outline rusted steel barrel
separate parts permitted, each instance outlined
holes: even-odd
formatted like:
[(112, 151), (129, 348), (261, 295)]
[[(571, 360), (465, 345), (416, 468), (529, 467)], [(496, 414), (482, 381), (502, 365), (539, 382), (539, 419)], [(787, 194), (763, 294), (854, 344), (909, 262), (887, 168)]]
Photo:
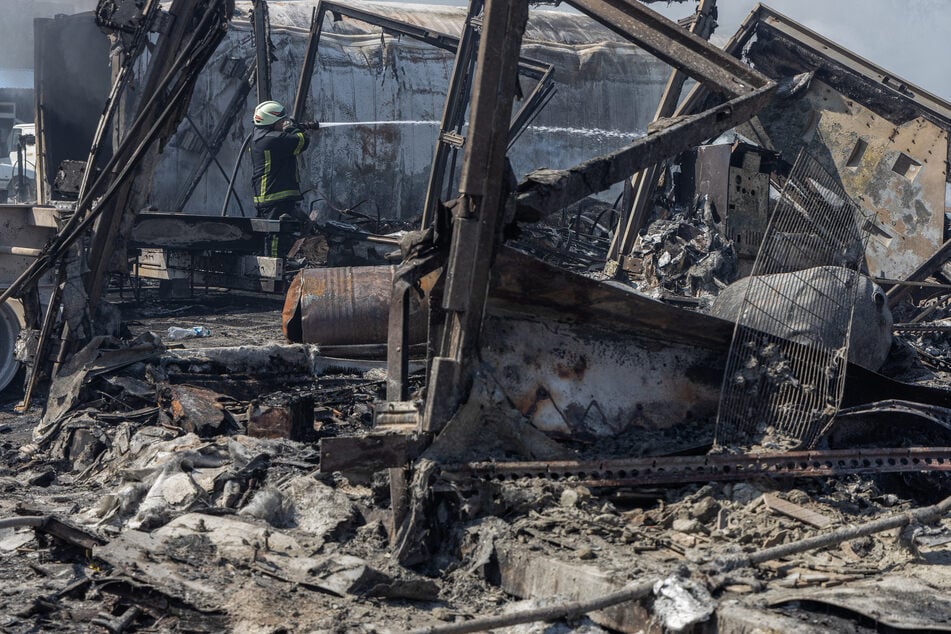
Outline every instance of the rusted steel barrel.
[[(292, 281), (286, 296), (283, 312), (283, 331), (288, 340), (295, 342), (331, 345), (381, 344), (387, 342), (388, 318), (396, 266), (367, 266), (303, 269)], [(426, 315), (428, 311), (427, 297), (421, 298), (413, 292), (410, 307), (410, 343), (420, 343), (426, 340)], [(429, 287), (424, 280), (422, 285), (428, 295)]]

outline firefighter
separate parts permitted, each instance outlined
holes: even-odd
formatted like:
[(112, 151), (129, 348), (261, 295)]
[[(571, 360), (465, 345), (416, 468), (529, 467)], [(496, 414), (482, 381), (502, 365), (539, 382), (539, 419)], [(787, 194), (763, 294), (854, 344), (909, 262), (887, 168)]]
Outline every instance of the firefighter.
[(253, 200), (259, 217), (273, 220), (290, 217), (309, 225), (309, 216), (298, 207), (302, 197), (298, 176), (297, 157), (308, 147), (310, 139), (306, 133), (317, 128), (317, 124), (297, 124), (289, 118), (283, 105), (275, 101), (265, 101), (256, 107), (253, 115), (254, 129), (251, 146), (253, 169), (252, 185), (253, 189)]

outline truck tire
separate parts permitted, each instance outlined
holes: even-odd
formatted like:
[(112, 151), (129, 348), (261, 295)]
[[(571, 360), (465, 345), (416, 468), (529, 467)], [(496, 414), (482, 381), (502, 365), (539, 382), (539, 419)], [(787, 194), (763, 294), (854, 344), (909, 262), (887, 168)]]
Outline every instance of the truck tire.
[(23, 323), (18, 304), (14, 304), (12, 299), (0, 305), (0, 390), (5, 389), (15, 377), (20, 368), (20, 362), (15, 359), (15, 345)]

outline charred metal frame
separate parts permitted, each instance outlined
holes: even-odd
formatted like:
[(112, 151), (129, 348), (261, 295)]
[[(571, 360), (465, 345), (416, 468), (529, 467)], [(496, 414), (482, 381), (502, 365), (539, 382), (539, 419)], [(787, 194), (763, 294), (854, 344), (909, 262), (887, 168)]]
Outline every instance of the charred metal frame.
[[(206, 60), (225, 34), (222, 28), (208, 29), (226, 3), (211, 0), (194, 31), (185, 31), (186, 25), (175, 31), (176, 43), (165, 45), (157, 54), (164, 63), (152, 74), (136, 119), (109, 161), (76, 206), (77, 210), (40, 257), (31, 264), (10, 286), (0, 293), (0, 301), (4, 301), (35, 281), (55, 264), (88, 229), (98, 222), (91, 251), (98, 259), (89, 258), (97, 267), (90, 277), (90, 291), (97, 285), (101, 291), (102, 276), (114, 243), (114, 236), (125, 205), (115, 204), (116, 199), (127, 195), (129, 179), (145, 154), (160, 135), (167, 135), (174, 119)], [(90, 292), (90, 308), (95, 305), (98, 293)], [(186, 43), (183, 38), (190, 33), (191, 37)]]
[(256, 56), (256, 71), (257, 102), (261, 103), (271, 99), (270, 48), (270, 30), (268, 8), (266, 0), (253, 0), (252, 23)]
[[(306, 53), (299, 80), (294, 108), (294, 119), (303, 120), (306, 110), (306, 102), (325, 16), (329, 12), (337, 22), (343, 16), (383, 28), (384, 33), (406, 36), (456, 54), (456, 59), (451, 78), (432, 165), (423, 212), (422, 227), (431, 224), (443, 187), (451, 187), (451, 183), (445, 183), (447, 174), (454, 173), (457, 153), (466, 143), (461, 134), (468, 105), (467, 101), (471, 88), (473, 66), (482, 23), (480, 16), (484, 5), (482, 0), (472, 0), (461, 38), (442, 33), (335, 2), (320, 1), (314, 10)], [(554, 94), (555, 88), (552, 77), (554, 70), (551, 65), (519, 56), (518, 74), (533, 80), (536, 84), (511, 122), (509, 128), (509, 144), (513, 143)]]
[(77, 196), (78, 201), (82, 199), (87, 191), (89, 180), (94, 171), (94, 166), (100, 150), (103, 138), (119, 104), (119, 99), (130, 79), (132, 68), (148, 39), (148, 34), (159, 13), (159, 0), (150, 0), (142, 10), (142, 25), (135, 30), (132, 42), (115, 79), (96, 129)]
[[(387, 359), (387, 376), (386, 391), (388, 406), (392, 409), (395, 403), (407, 403), (409, 396), (408, 384), (409, 366), (410, 314), (411, 293), (417, 292), (418, 283), (421, 278), (439, 267), (441, 262), (431, 257), (420, 266), (415, 265), (400, 267), (394, 280), (391, 303), (388, 318)], [(415, 408), (404, 408), (415, 412)]]
[[(482, 12), (485, 4), (480, 0), (472, 0), (461, 38), (382, 16), (350, 6), (323, 1), (314, 8), (305, 58), (301, 70), (294, 107), (294, 117), (299, 120), (305, 118), (307, 101), (324, 21), (328, 12), (338, 21), (342, 16), (381, 27), (385, 33), (406, 36), (453, 53), (456, 57), (436, 145), (423, 212), (422, 227), (432, 224), (443, 187), (452, 187), (446, 183), (447, 175), (454, 173), (457, 151), (466, 146), (466, 139), (461, 136), (471, 89), (476, 50), (479, 44), (479, 30), (483, 28)], [(387, 399), (394, 404), (405, 402), (408, 397), (407, 378), (409, 348), (407, 342), (409, 298), (419, 278), (442, 264), (428, 259), (429, 264), (404, 271), (395, 284), (389, 322)], [(535, 81), (535, 85), (518, 112), (511, 120), (506, 138), (506, 150), (550, 99), (555, 91), (552, 66), (519, 56), (517, 46), (514, 52), (517, 73)]]
[[(503, 78), (497, 74), (499, 59), (505, 59), (503, 51), (520, 49), (523, 26), (499, 26), (489, 20), (491, 5), (487, 3), (479, 60), (491, 59), (496, 67), (488, 70), (478, 63), (472, 93), (473, 111), (459, 196), (454, 205), (453, 232), (445, 275), (446, 285), (442, 306), (446, 313), (445, 327), (430, 368), (426, 402), (422, 413), (421, 432), (438, 432), (456, 409), (469, 385), (468, 366), (477, 346), (491, 263), (497, 244), (505, 157), (493, 140), (493, 126), (476, 117), (476, 110), (494, 113), (496, 123), (508, 120), (514, 90), (503, 90)], [(770, 99), (776, 84), (697, 35), (687, 31), (633, 0), (571, 0), (570, 4), (617, 33), (730, 99), (718, 107), (684, 118), (613, 153), (596, 158), (568, 170), (538, 170), (517, 186), (517, 217), (536, 218), (605, 189), (636, 172), (750, 119)], [(467, 63), (464, 47), (459, 48), (456, 67)], [(451, 92), (447, 99), (447, 112), (452, 112), (457, 96)], [(480, 2), (474, 0), (470, 7), (470, 21)]]
[[(218, 0), (209, 0), (194, 31), (189, 30), (185, 24), (167, 34), (156, 51), (143, 91), (143, 95), (162, 95), (160, 87), (175, 75), (183, 90), (190, 90), (208, 59), (224, 36), (223, 30), (211, 28), (214, 20), (226, 5)], [(94, 308), (98, 304), (111, 260), (120, 226), (132, 188), (132, 178), (121, 185), (117, 196), (97, 222), (89, 252), (88, 260), (92, 269), (87, 286), (90, 307)], [(171, 10), (179, 9), (178, 15), (194, 15), (199, 13), (201, 3), (196, 0), (182, 0), (180, 6), (172, 5)], [(181, 102), (173, 97), (166, 102), (181, 109)], [(154, 113), (149, 113), (144, 120), (149, 124), (156, 119)], [(134, 137), (141, 128), (137, 126), (129, 135)], [(172, 130), (159, 129), (166, 134), (171, 134)], [(188, 53), (196, 56), (189, 60)], [(185, 113), (178, 112), (179, 117)]]
[[(620, 264), (622, 256), (629, 252), (634, 239), (630, 237), (631, 228), (641, 226), (659, 171), (659, 165), (655, 164), (646, 169), (635, 174), (625, 186), (625, 195), (622, 201), (622, 211), (618, 226), (622, 226), (624, 217), (629, 219), (624, 231), (615, 231), (607, 256), (606, 272), (613, 275)], [(675, 68), (670, 75), (654, 116), (655, 122), (674, 115), (687, 75)], [(716, 0), (700, 0), (689, 31), (708, 41), (716, 26)]]
[(741, 61), (709, 43), (701, 37), (686, 30), (635, 0), (569, 0), (568, 4), (591, 17), (619, 35), (643, 48), (666, 63), (703, 83), (710, 85), (730, 96), (736, 96), (752, 92), (770, 83), (768, 79)]
[(316, 59), (317, 46), (320, 35), (320, 21), (323, 15), (320, 8), (322, 3), (318, 2), (318, 4), (312, 11), (310, 29), (305, 51), (305, 56), (302, 64), (295, 95), (295, 100), (292, 112), (292, 118), (296, 121), (304, 121), (308, 95), (313, 73), (313, 69)]
[(700, 113), (673, 119), (668, 127), (650, 134), (621, 149), (565, 170), (535, 170), (520, 184), (518, 197), (519, 215), (524, 218), (537, 218), (603, 190), (654, 164), (706, 139), (716, 136), (748, 120), (767, 103), (777, 85), (739, 60), (633, 0), (570, 0), (569, 4), (696, 80), (711, 91), (724, 93), (730, 98), (725, 103)]
[[(505, 199), (502, 185), (507, 164), (508, 132), (503, 123), (511, 120), (516, 84), (516, 65), (528, 16), (528, 5), (521, 0), (489, 0), (486, 4), (473, 84), (469, 136), (460, 177), (459, 196), (454, 207), (450, 248), (445, 270), (445, 290), (441, 307), (447, 312), (441, 342), (430, 369), (427, 398), (422, 420), (422, 432), (435, 432), (441, 429), (458, 404), (468, 384), (468, 367), (477, 347), (488, 290), (489, 275), (493, 258), (499, 242), (499, 232)], [(461, 47), (457, 60), (465, 54)]]
[[(618, 267), (623, 268), (624, 258), (631, 253), (638, 234), (645, 220), (647, 202), (650, 198), (656, 179), (656, 170), (652, 178), (646, 179), (638, 175), (638, 190), (632, 204), (623, 208), (609, 252), (605, 271), (610, 274), (615, 273)], [(677, 117), (694, 113), (710, 93), (710, 86), (697, 82), (671, 113), (671, 117)], [(755, 12), (745, 19), (736, 33), (729, 40), (722, 51), (737, 58), (756, 30), (751, 26), (756, 23)], [(763, 145), (770, 147), (768, 143)]]

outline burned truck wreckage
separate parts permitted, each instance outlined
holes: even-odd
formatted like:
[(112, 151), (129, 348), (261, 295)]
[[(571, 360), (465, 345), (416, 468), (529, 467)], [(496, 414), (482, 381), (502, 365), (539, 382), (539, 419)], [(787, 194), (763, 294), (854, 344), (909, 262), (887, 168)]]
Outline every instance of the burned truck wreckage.
[[(0, 390), (0, 486), (0, 627), (3, 631), (478, 632), (846, 632), (951, 631), (951, 304), (951, 105), (764, 5), (756, 6), (722, 48), (709, 41), (717, 26), (716, 0), (699, 0), (691, 17), (673, 23), (639, 0), (568, 0), (571, 12), (512, 0), (472, 0), (464, 7), (307, 0), (100, 0), (94, 12), (36, 20), (35, 203), (0, 205)], [(257, 217), (251, 185), (255, 104), (278, 101), (312, 147), (295, 157), (301, 188), (298, 216)]]

